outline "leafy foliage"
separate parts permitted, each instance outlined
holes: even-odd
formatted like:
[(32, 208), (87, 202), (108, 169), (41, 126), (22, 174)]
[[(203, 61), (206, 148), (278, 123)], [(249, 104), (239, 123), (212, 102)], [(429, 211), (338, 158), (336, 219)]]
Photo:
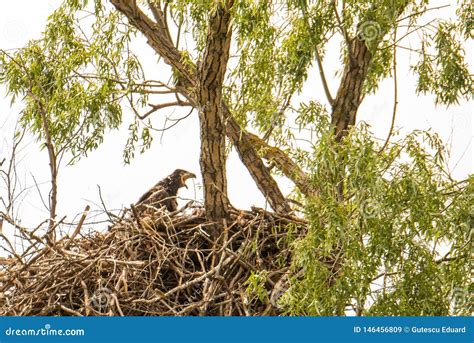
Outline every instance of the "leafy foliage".
[[(294, 95), (301, 90), (313, 65), (318, 52), (323, 57), (327, 42), (337, 36), (341, 39), (343, 60), (348, 58), (347, 46), (342, 33), (347, 34), (349, 39), (359, 36), (364, 38), (373, 55), (368, 74), (364, 84), (364, 93), (375, 93), (381, 81), (390, 76), (393, 65), (393, 46), (400, 43), (400, 37), (393, 35), (394, 29), (401, 25), (407, 30), (403, 37), (419, 30), (423, 31), (420, 63), (412, 69), (419, 77), (418, 92), (431, 92), (437, 95), (437, 103), (450, 105), (458, 102), (460, 98), (468, 98), (472, 93), (472, 78), (467, 70), (460, 37), (453, 32), (463, 25), (465, 32), (469, 27), (468, 4), (463, 4), (458, 11), (463, 20), (454, 25), (440, 19), (436, 20), (437, 34), (433, 36), (430, 26), (425, 26), (418, 23), (428, 8), (429, 0), (412, 1), (402, 0), (379, 1), (376, 5), (370, 1), (346, 1), (343, 8), (336, 8), (343, 13), (341, 19), (335, 15), (334, 1), (290, 1), (280, 4), (262, 1), (252, 2), (238, 1), (234, 9), (238, 59), (230, 74), (227, 96), (235, 114), (241, 123), (248, 124), (264, 133), (272, 128), (275, 141), (284, 141), (287, 134), (283, 128), (285, 124), (292, 125), (282, 113)], [(434, 59), (426, 52), (426, 48), (434, 40), (436, 44), (433, 50), (437, 55)]]
[[(453, 105), (472, 96), (473, 80), (465, 61), (462, 39), (472, 35), (472, 4), (461, 0), (457, 13), (460, 21), (453, 23), (438, 19), (428, 26), (419, 23), (428, 7), (428, 0), (343, 1), (344, 5), (328, 0), (319, 1), (289, 0), (280, 2), (236, 0), (232, 9), (234, 43), (224, 91), (225, 99), (232, 113), (244, 127), (263, 132), (309, 174), (311, 182), (319, 193), (314, 197), (298, 197), (305, 205), (304, 215), (310, 222), (307, 237), (292, 241), (293, 255), (291, 286), (279, 302), (285, 313), (299, 315), (342, 315), (351, 310), (360, 315), (428, 315), (469, 314), (469, 307), (454, 308), (450, 298), (457, 287), (468, 294), (472, 289), (469, 278), (469, 265), (474, 179), (454, 182), (445, 168), (446, 152), (440, 139), (431, 132), (415, 132), (388, 145), (383, 152), (365, 124), (355, 129), (341, 142), (336, 142), (328, 119), (329, 109), (314, 93), (310, 102), (300, 104), (295, 95), (302, 90), (318, 57), (323, 62), (328, 43), (335, 39), (341, 43), (341, 71), (350, 59), (348, 47), (353, 39), (364, 40), (372, 56), (364, 86), (364, 94), (375, 93), (381, 81), (390, 76), (393, 68), (393, 50), (400, 42), (394, 33), (404, 26), (407, 35), (420, 31), (419, 61), (412, 69), (418, 77), (417, 92), (435, 94), (437, 104)], [(62, 7), (52, 14), (42, 38), (12, 53), (3, 51), (0, 56), (0, 82), (5, 83), (12, 98), (25, 101), (20, 122), (42, 140), (44, 136), (42, 112), (46, 116), (53, 141), (58, 150), (70, 153), (73, 161), (94, 149), (102, 142), (108, 130), (118, 128), (124, 121), (125, 101), (137, 113), (135, 107), (146, 105), (145, 76), (138, 58), (132, 53), (129, 44), (135, 32), (119, 14), (98, 0), (93, 3), (93, 12), (87, 12), (88, 0), (66, 0)], [(207, 36), (207, 23), (218, 2), (207, 0), (179, 0), (162, 2), (168, 21), (178, 33), (175, 43), (180, 50), (185, 66), (200, 66)], [(127, 163), (134, 155), (137, 143), (142, 141), (142, 151), (152, 144), (151, 124), (135, 117), (129, 127), (130, 135), (125, 148), (124, 158)], [(251, 301), (269, 302), (265, 287), (265, 273), (251, 275), (246, 284)], [(308, 131), (307, 145), (295, 144), (292, 137)], [(144, 8), (146, 2), (137, 2)]]
[[(366, 93), (376, 92), (379, 82), (391, 75), (392, 63), (393, 30), (395, 26), (406, 23), (409, 29), (415, 26), (427, 8), (428, 0), (390, 0), (378, 2), (376, 6), (371, 1), (346, 1), (344, 7), (335, 8), (333, 1), (288, 1), (277, 3), (265, 1), (251, 1), (240, 0), (235, 2), (232, 11), (237, 55), (231, 60), (225, 94), (232, 111), (241, 124), (249, 125), (262, 132), (271, 132), (275, 142), (286, 142), (290, 134), (284, 127), (292, 124), (285, 112), (289, 108), (295, 94), (301, 91), (318, 53), (323, 58), (327, 42), (337, 35), (342, 41), (342, 57), (347, 59), (347, 47), (342, 36), (344, 32), (351, 38), (361, 34), (374, 54), (364, 86)], [(98, 0), (93, 2), (93, 13), (88, 12), (90, 1), (67, 0), (51, 17), (43, 38), (16, 52), (17, 57), (2, 54), (2, 81), (8, 83), (11, 95), (25, 95), (29, 87), (27, 79), (36, 78), (35, 83), (47, 83), (46, 76), (54, 79), (54, 97), (48, 100), (56, 110), (48, 109), (57, 143), (70, 142), (74, 159), (95, 148), (102, 141), (105, 130), (118, 127), (122, 121), (122, 100), (128, 101), (133, 109), (147, 102), (140, 82), (145, 79), (138, 60), (128, 47), (134, 31), (117, 13)], [(459, 35), (470, 31), (469, 4), (462, 2), (458, 8), (459, 23), (453, 24), (440, 21), (435, 36), (426, 29), (423, 36), (420, 62), (412, 69), (419, 75), (418, 92), (435, 92), (438, 104), (456, 104), (461, 97), (468, 98), (472, 92), (472, 79), (467, 68)], [(183, 54), (192, 63), (196, 63), (202, 54), (207, 33), (207, 19), (215, 7), (213, 1), (181, 0), (165, 4), (164, 10), (179, 31), (178, 41), (190, 46)], [(150, 146), (152, 138), (148, 128), (138, 119), (129, 125), (130, 135), (124, 153), (126, 163), (134, 156), (136, 144), (142, 140), (142, 150)], [(38, 128), (38, 121), (33, 126), (35, 107), (33, 99), (24, 115), (24, 123)], [(54, 71), (42, 72), (50, 64), (58, 64)], [(31, 69), (28, 74), (21, 69)], [(41, 65), (33, 66), (32, 60)], [(59, 105), (57, 99), (64, 99)]]
[[(421, 59), (413, 69), (419, 75), (417, 91), (421, 93), (433, 92), (436, 96), (436, 103), (451, 105), (458, 103), (460, 98), (469, 99), (472, 95), (474, 85), (474, 81), (464, 60), (464, 52), (457, 38), (456, 26), (448, 23), (441, 23), (435, 35), (426, 35), (421, 53)], [(431, 54), (430, 43), (431, 38), (434, 42), (435, 46), (435, 55)]]
[[(58, 151), (71, 152), (73, 161), (93, 150), (103, 141), (106, 129), (117, 129), (122, 122), (122, 100), (140, 88), (138, 82), (143, 79), (143, 73), (138, 59), (131, 53), (128, 47), (132, 32), (128, 26), (123, 26), (117, 13), (112, 11), (105, 15), (101, 6), (96, 5), (95, 21), (85, 28), (81, 27), (75, 10), (63, 5), (51, 15), (42, 39), (30, 41), (25, 47), (10, 54), (4, 51), (0, 56), (0, 81), (6, 83), (8, 91), (15, 101), (19, 96), (25, 104), (20, 120), (23, 125), (29, 128), (40, 140), (44, 135), (41, 112), (45, 114), (50, 130), (52, 141)], [(145, 97), (141, 96), (135, 103), (144, 103)], [(85, 30), (91, 31), (88, 35)]]
[(456, 12), (459, 18), (458, 27), (461, 33), (465, 39), (472, 39), (474, 34), (474, 19), (472, 15), (474, 8), (474, 6), (471, 1), (467, 0), (459, 1), (459, 6)]
[[(474, 186), (472, 178), (462, 183), (451, 181), (444, 165), (446, 152), (439, 138), (434, 133), (417, 131), (394, 143), (384, 152), (379, 152), (380, 147), (365, 125), (353, 130), (343, 143), (335, 147), (332, 130), (325, 116), (317, 116), (318, 123), (314, 128), (319, 137), (310, 156), (311, 180), (318, 189), (318, 197), (306, 200), (305, 213), (311, 223), (306, 238), (294, 242), (293, 268), (296, 276), (292, 280), (290, 289), (281, 300), (281, 304), (291, 315), (343, 315), (347, 310), (366, 315), (446, 315), (454, 312), (450, 307), (450, 295), (453, 289), (461, 287), (467, 296), (469, 287), (470, 223), (469, 205), (472, 198), (465, 185)], [(338, 181), (341, 177), (340, 162), (344, 160), (343, 199), (339, 196)], [(465, 306), (458, 314), (468, 314), (469, 309)]]

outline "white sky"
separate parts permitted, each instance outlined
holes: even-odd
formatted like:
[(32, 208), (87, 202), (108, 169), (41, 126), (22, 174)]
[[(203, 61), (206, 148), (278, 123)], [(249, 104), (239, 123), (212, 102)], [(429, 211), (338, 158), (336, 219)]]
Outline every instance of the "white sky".
[[(100, 204), (97, 185), (101, 186), (104, 199), (109, 209), (117, 209), (135, 202), (141, 194), (160, 179), (179, 167), (199, 174), (199, 137), (197, 116), (194, 115), (163, 135), (162, 144), (158, 133), (152, 148), (144, 154), (135, 158), (129, 166), (123, 166), (122, 151), (127, 138), (127, 128), (107, 134), (104, 144), (74, 166), (60, 169), (59, 190), (59, 216), (67, 215), (70, 221), (89, 204)], [(415, 91), (415, 79), (407, 67), (417, 59), (404, 51), (398, 51), (399, 103), (396, 126), (406, 133), (416, 129), (432, 129), (440, 134), (443, 140), (449, 143), (451, 152), (450, 168), (455, 178), (462, 179), (473, 172), (473, 103), (463, 102), (458, 106), (447, 108), (443, 106), (434, 107), (434, 96), (416, 96)], [(54, 0), (21, 0), (11, 1), (1, 0), (2, 10), (0, 14), (0, 48), (5, 49), (21, 47), (30, 39), (37, 38), (44, 27), (47, 16), (62, 1)], [(358, 120), (365, 120), (371, 125), (376, 137), (385, 138), (390, 125), (393, 102), (393, 80), (387, 80), (381, 84), (376, 96), (367, 96), (358, 112)], [(234, 207), (247, 208), (253, 205), (264, 207), (264, 200), (241, 162), (233, 152), (228, 163), (229, 195)], [(39, 151), (35, 142), (31, 138), (21, 153), (22, 158), (18, 171), (23, 184), (30, 188), (33, 184), (32, 174), (42, 185), (45, 196), (48, 190), (48, 168), (46, 151)], [(20, 104), (10, 108), (9, 100), (5, 99), (5, 90), (0, 86), (0, 161), (7, 154)], [(36, 224), (47, 217), (47, 212), (42, 206), (35, 188), (29, 190), (22, 204), (20, 215), (25, 226)], [(299, 97), (308, 100), (318, 94), (318, 100), (325, 100), (317, 70), (313, 69), (303, 92)], [(339, 46), (335, 45), (328, 54), (324, 63), (328, 76), (332, 77), (339, 66)], [(154, 69), (156, 58), (143, 42), (138, 42), (145, 67)], [(184, 198), (202, 199), (202, 192), (199, 179), (187, 190), (182, 190), (180, 194)], [(330, 82), (332, 93), (336, 93), (338, 80), (334, 77)], [(473, 61), (472, 44), (467, 52), (469, 61)], [(290, 190), (289, 182), (282, 181), (282, 188), (286, 191)], [(433, 1), (433, 7), (454, 1)], [(455, 8), (444, 9), (443, 15), (449, 15)], [(417, 37), (413, 35), (410, 43), (416, 43)], [(157, 115), (164, 116), (168, 112), (162, 111)]]

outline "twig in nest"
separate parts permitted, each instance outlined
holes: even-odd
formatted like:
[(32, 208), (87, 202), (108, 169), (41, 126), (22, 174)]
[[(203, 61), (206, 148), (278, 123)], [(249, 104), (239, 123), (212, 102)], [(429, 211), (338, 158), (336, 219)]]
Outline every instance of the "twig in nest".
[(68, 249), (69, 246), (73, 241), (77, 235), (80, 231), (87, 216), (91, 206), (87, 205), (80, 219), (76, 228), (70, 238), (66, 243), (64, 246), (64, 249)]

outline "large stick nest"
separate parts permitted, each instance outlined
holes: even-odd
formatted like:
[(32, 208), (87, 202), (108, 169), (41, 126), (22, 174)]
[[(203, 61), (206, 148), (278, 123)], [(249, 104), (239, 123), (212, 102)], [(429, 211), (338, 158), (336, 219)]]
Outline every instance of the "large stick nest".
[[(287, 240), (287, 230), (291, 227), (301, 233), (304, 229), (305, 223), (297, 218), (278, 215), (258, 209), (250, 211), (232, 211), (230, 219), (217, 239), (213, 239), (210, 234), (213, 223), (206, 222), (203, 208), (188, 209), (174, 213), (155, 211), (142, 216), (133, 215), (132, 210), (114, 222), (105, 233), (96, 232), (76, 238), (65, 237), (52, 243), (31, 233), (28, 239), (32, 241), (32, 246), (42, 246), (29, 251), (27, 260), (16, 256), (0, 262), (0, 315), (275, 315), (279, 314), (277, 300), (285, 287), (290, 257)], [(255, 280), (259, 280), (259, 290), (251, 290)]]

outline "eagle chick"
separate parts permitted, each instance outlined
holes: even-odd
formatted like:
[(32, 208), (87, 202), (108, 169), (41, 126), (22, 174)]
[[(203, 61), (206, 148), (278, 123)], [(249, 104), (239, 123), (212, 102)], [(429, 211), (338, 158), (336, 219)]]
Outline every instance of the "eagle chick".
[(144, 209), (147, 207), (152, 207), (158, 209), (165, 207), (168, 211), (173, 212), (177, 210), (178, 204), (176, 199), (179, 188), (186, 187), (187, 189), (186, 181), (187, 179), (196, 177), (196, 175), (190, 172), (180, 169), (176, 169), (175, 171), (164, 179), (160, 181), (147, 192), (141, 196), (136, 205), (138, 209)]

